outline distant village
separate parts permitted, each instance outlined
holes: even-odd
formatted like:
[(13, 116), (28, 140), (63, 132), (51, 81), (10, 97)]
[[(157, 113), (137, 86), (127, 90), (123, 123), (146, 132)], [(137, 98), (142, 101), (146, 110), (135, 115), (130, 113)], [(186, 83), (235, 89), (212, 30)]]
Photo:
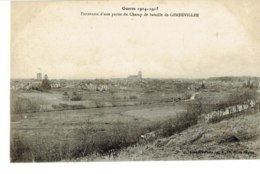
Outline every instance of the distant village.
[(89, 80), (91, 79), (81, 80), (76, 80), (54, 79), (49, 79), (47, 74), (37, 73), (35, 79), (11, 79), (11, 90), (15, 91), (18, 90), (24, 90), (28, 91), (33, 90), (37, 90), (42, 84), (43, 79), (48, 79), (51, 89), (57, 89), (61, 88), (68, 89), (78, 89), (90, 91), (100, 91), (127, 90), (138, 90), (145, 89), (149, 91), (158, 90), (172, 90), (176, 88), (182, 88), (186, 90), (196, 91), (202, 89), (214, 90), (219, 89), (223, 90), (227, 89), (248, 87), (253, 88), (260, 88), (260, 79), (256, 77), (222, 77), (203, 79), (161, 79), (143, 78), (141, 70), (135, 75), (130, 75), (126, 78), (106, 79), (97, 79)]

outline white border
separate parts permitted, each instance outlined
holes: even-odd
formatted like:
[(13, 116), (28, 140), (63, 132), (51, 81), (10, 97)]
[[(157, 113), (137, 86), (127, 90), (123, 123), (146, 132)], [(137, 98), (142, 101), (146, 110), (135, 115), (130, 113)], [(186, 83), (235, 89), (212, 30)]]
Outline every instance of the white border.
[(67, 174), (78, 173), (114, 173), (132, 174), (135, 173), (174, 173), (178, 174), (187, 173), (198, 173), (202, 174), (205, 173), (209, 174), (214, 173), (220, 174), (225, 173), (257, 173), (260, 165), (259, 160), (215, 161), (189, 161), (159, 162), (102, 162), (80, 163), (41, 163), (34, 164), (30, 163), (24, 164), (14, 164), (9, 162), (9, 140), (10, 126), (9, 107), (10, 99), (9, 95), (10, 73), (10, 2), (0, 0), (0, 66), (0, 98), (1, 102), (0, 109), (0, 151), (0, 173), (7, 173), (32, 174), (60, 173)]
[(10, 131), (9, 127), (10, 123), (9, 116), (9, 104), (10, 99), (9, 95), (10, 73), (10, 61), (9, 63), (10, 57), (10, 2), (8, 1), (0, 1), (0, 75), (0, 99), (1, 103), (0, 104), (0, 160), (1, 158), (0, 166), (5, 165), (9, 163), (9, 135)]

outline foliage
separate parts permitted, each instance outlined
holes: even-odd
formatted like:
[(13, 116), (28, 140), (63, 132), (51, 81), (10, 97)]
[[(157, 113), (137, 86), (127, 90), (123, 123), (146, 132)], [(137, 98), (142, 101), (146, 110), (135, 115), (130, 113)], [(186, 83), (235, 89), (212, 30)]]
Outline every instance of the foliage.
[(50, 83), (48, 79), (43, 79), (42, 82), (41, 86), (42, 90), (50, 90), (51, 88)]
[[(59, 138), (53, 139), (50, 136), (46, 142), (47, 137), (41, 137), (35, 136), (28, 139), (23, 138), (21, 135), (13, 135), (11, 142), (11, 162), (28, 161), (26, 162), (33, 161), (39, 162), (44, 161), (59, 161), (67, 159), (74, 159), (86, 156), (90, 158), (92, 154), (97, 154), (102, 156), (107, 155), (112, 156), (116, 156), (118, 152), (138, 142), (140, 135), (143, 131), (138, 130), (134, 127), (130, 128), (129, 126), (120, 122), (115, 123), (115, 125), (112, 129), (107, 132), (103, 132), (97, 133), (96, 127), (95, 129), (89, 120), (87, 122), (83, 122), (78, 129), (76, 129), (74, 133), (73, 140), (66, 139), (64, 140), (59, 140)], [(57, 135), (57, 132), (52, 133)]]
[(201, 113), (201, 103), (197, 104), (188, 105), (187, 110), (186, 112), (178, 113), (176, 117), (168, 120), (162, 123), (160, 127), (161, 131), (161, 136), (163, 137), (167, 137), (179, 132), (180, 132), (196, 124), (197, 124), (199, 116)]
[(73, 92), (72, 96), (70, 100), (73, 101), (81, 101), (82, 99), (82, 97), (78, 94), (76, 93), (78, 92)]
[(11, 93), (11, 104), (10, 102), (11, 110), (11, 119), (12, 121), (21, 119), (22, 118), (22, 114), (27, 113), (31, 113), (40, 111), (41, 106), (39, 100), (35, 99), (29, 99), (20, 97), (16, 94), (15, 93)]

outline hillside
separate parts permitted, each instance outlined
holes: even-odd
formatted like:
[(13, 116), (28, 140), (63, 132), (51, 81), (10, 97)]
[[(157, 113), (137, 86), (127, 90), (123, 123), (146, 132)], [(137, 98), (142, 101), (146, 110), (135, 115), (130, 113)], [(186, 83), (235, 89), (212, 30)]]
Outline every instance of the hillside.
[[(259, 136), (260, 130), (260, 112), (254, 114), (242, 115), (213, 124), (209, 124), (201, 123), (191, 127), (180, 133), (175, 134), (172, 136), (165, 138), (158, 139), (145, 145), (137, 145), (137, 146), (128, 148), (122, 151), (115, 157), (95, 157), (95, 161), (126, 161), (133, 160), (131, 161), (152, 160), (191, 160), (198, 159), (202, 160), (213, 159), (260, 159), (260, 140)], [(89, 161), (85, 157), (79, 160), (82, 161)]]

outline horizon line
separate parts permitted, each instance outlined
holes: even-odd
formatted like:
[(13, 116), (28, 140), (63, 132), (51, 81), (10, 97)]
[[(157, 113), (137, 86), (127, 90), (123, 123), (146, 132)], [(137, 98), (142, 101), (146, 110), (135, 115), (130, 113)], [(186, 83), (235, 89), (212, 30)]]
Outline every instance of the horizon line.
[[(248, 75), (238, 76), (230, 76), (226, 75), (228, 76), (217, 76), (201, 77), (177, 77), (173, 78), (169, 77), (150, 77), (140, 78), (143, 79), (201, 79), (218, 78), (224, 77), (239, 78), (260, 78), (260, 76), (252, 76)], [(128, 79), (128, 77), (112, 77), (110, 78), (48, 78), (51, 80), (101, 80), (108, 79), (106, 80), (113, 79)], [(10, 80), (26, 79), (29, 80), (36, 80), (38, 79), (34, 77), (30, 78), (26, 77), (28, 78), (18, 77), (20, 78), (10, 78)]]

